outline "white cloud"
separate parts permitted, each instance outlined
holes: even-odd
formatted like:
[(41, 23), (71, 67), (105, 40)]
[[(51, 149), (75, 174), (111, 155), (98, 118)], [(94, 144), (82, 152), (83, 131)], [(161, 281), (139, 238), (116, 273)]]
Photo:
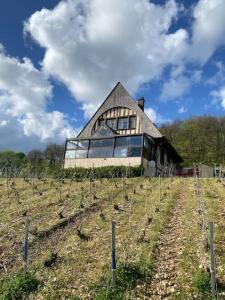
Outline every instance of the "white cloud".
[(163, 83), (160, 99), (163, 101), (172, 100), (178, 98), (179, 98), (188, 91), (191, 85), (191, 81), (186, 77), (182, 75), (179, 76), (174, 78), (172, 77), (167, 81)]
[(216, 64), (215, 65), (217, 70), (215, 74), (206, 80), (206, 83), (212, 85), (216, 85), (221, 84), (225, 82), (225, 67), (223, 63), (224, 62), (218, 61), (214, 63)]
[(59, 137), (57, 138), (63, 140), (67, 137), (71, 137), (74, 136), (74, 133), (63, 113), (55, 111), (49, 113), (45, 112), (40, 112), (35, 114), (33, 113), (28, 113), (19, 121), (23, 126), (25, 136), (35, 136), (39, 137), (41, 141), (45, 141), (50, 140), (54, 137)]
[[(118, 81), (122, 81), (131, 93), (135, 92), (141, 84), (159, 78), (165, 66), (172, 65), (180, 67), (174, 69), (173, 77), (163, 88), (162, 98), (171, 96), (175, 98), (179, 97), (188, 90), (191, 84), (201, 80), (201, 73), (197, 69), (189, 83), (184, 74), (186, 63), (194, 61), (204, 63), (213, 53), (217, 47), (224, 43), (225, 23), (225, 0), (199, 0), (193, 11), (194, 20), (191, 37), (185, 29), (181, 28), (171, 34), (169, 31), (172, 21), (178, 17), (181, 9), (174, 0), (167, 1), (165, 5), (157, 5), (146, 0), (108, 0), (104, 1), (98, 0), (62, 0), (53, 10), (45, 9), (36, 12), (25, 22), (24, 29), (25, 33), (29, 33), (40, 46), (45, 48), (45, 55), (42, 63), (45, 71), (65, 84), (76, 99), (80, 102), (86, 116), (90, 116), (94, 112), (93, 107), (100, 105), (106, 95)], [(176, 80), (173, 80), (176, 71)]]
[(40, 146), (48, 141), (63, 142), (67, 136), (71, 136), (73, 132), (71, 127), (65, 115), (56, 111), (50, 112), (46, 112), (47, 102), (52, 96), (52, 87), (45, 74), (35, 68), (30, 60), (25, 58), (21, 61), (18, 59), (7, 55), (2, 45), (0, 43), (0, 123), (1, 149), (9, 148), (30, 149), (34, 146)]
[[(44, 143), (52, 138), (56, 141), (62, 141), (64, 135), (73, 134), (67, 116), (55, 111), (47, 112), (46, 108), (48, 100), (52, 97), (52, 87), (47, 77), (52, 76), (64, 84), (80, 104), (87, 118), (94, 113), (112, 87), (119, 81), (123, 82), (129, 91), (133, 94), (141, 84), (160, 78), (165, 67), (172, 66), (172, 70), (169, 80), (163, 84), (161, 99), (176, 99), (188, 92), (192, 84), (199, 83), (202, 79), (202, 74), (198, 66), (191, 74), (187, 72), (187, 64), (195, 62), (202, 65), (209, 59), (217, 48), (225, 43), (225, 0), (199, 0), (193, 9), (194, 22), (191, 27), (191, 36), (183, 27), (171, 33), (170, 28), (173, 21), (178, 19), (181, 9), (175, 0), (168, 0), (165, 5), (155, 4), (147, 0), (62, 0), (53, 10), (43, 9), (34, 13), (24, 24), (24, 33), (29, 33), (38, 44), (46, 50), (42, 64), (42, 71), (36, 69), (28, 58), (21, 60), (8, 56), (0, 43), (0, 127), (2, 139), (8, 146), (9, 132), (19, 144), (27, 140), (32, 145), (36, 145), (37, 141)], [(219, 91), (211, 93), (224, 106), (224, 94)], [(149, 115), (157, 122), (164, 119), (153, 110), (148, 110)]]
[(176, 63), (180, 60), (186, 47), (187, 33), (183, 28), (172, 33), (168, 32), (173, 19), (178, 17), (179, 10), (178, 6), (174, 0), (170, 0), (163, 6), (157, 5), (145, 0), (123, 0), (105, 1), (95, 0), (89, 1), (66, 0), (60, 2), (53, 10), (43, 9), (33, 14), (25, 24), (25, 32), (29, 32), (35, 41), (46, 50), (43, 65), (44, 70), (65, 84), (77, 100), (81, 102), (86, 114), (90, 115), (90, 103), (95, 106), (100, 104), (111, 89), (118, 81), (123, 82), (130, 92), (134, 93), (142, 83), (147, 82), (160, 75), (166, 65)]
[(184, 114), (183, 113), (187, 112), (187, 108), (186, 108), (183, 106), (182, 106), (176, 111), (180, 114)]
[(214, 104), (218, 102), (220, 102), (221, 105), (224, 110), (225, 110), (225, 86), (221, 87), (218, 91), (215, 90), (211, 92), (211, 96), (213, 97), (213, 102)]
[(200, 0), (195, 7), (193, 12), (193, 16), (195, 20), (193, 26), (193, 33), (191, 43), (191, 48), (188, 53), (189, 59), (193, 59), (199, 62), (204, 63), (207, 61), (217, 48), (219, 46), (225, 43), (225, 0)]
[(161, 114), (157, 113), (155, 109), (148, 107), (150, 108), (145, 108), (145, 110), (144, 110), (146, 114), (153, 123), (158, 124), (167, 123), (171, 122), (171, 120), (167, 118), (164, 118)]

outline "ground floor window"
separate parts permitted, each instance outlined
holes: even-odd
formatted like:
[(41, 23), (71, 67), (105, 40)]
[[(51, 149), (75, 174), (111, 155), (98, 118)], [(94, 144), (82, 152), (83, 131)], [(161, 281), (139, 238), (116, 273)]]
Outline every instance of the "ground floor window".
[(116, 136), (112, 138), (98, 138), (87, 140), (81, 140), (67, 141), (65, 155), (65, 159), (92, 158), (103, 158), (114, 157), (118, 158), (123, 157), (138, 157), (142, 155), (142, 135), (134, 135), (132, 136)]

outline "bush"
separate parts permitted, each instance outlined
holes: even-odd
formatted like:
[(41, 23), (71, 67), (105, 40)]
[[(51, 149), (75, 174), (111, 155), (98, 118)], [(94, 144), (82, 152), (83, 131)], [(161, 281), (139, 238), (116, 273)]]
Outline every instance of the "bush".
[(62, 173), (63, 177), (66, 178), (73, 178), (80, 179), (85, 177), (94, 176), (94, 178), (111, 178), (112, 176), (117, 177), (122, 177), (122, 174), (127, 174), (128, 177), (137, 177), (142, 175), (145, 169), (141, 166), (134, 167), (118, 166), (105, 166), (107, 167), (87, 168), (89, 169), (78, 167), (80, 168), (72, 168), (64, 169)]
[(196, 273), (193, 278), (193, 285), (196, 290), (198, 293), (198, 294), (203, 296), (204, 294), (205, 296), (207, 295), (209, 296), (211, 291), (211, 287), (209, 274), (208, 273), (203, 271), (200, 271)]
[(4, 281), (1, 288), (0, 289), (0, 295), (1, 295), (0, 299), (9, 300), (15, 300), (24, 299), (25, 296), (35, 292), (38, 288), (40, 286), (40, 282), (39, 281), (32, 273), (28, 272), (20, 272), (22, 273), (18, 273), (12, 277), (9, 278)]

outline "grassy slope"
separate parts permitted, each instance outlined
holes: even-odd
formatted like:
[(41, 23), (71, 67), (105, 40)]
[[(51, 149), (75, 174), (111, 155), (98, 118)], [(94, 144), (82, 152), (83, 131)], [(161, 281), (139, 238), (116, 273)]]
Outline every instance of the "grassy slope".
[[(44, 283), (37, 295), (33, 296), (34, 299), (58, 299), (76, 295), (86, 300), (95, 293), (95, 285), (99, 283), (103, 274), (110, 269), (111, 251), (110, 241), (111, 237), (111, 220), (116, 220), (116, 234), (117, 259), (121, 264), (126, 261), (135, 263), (142, 267), (149, 266), (158, 258), (154, 256), (156, 243), (164, 226), (168, 222), (176, 201), (182, 201), (181, 227), (178, 240), (179, 258), (177, 273), (178, 288), (176, 292), (177, 298), (197, 294), (191, 282), (197, 269), (201, 268), (201, 234), (198, 223), (198, 205), (194, 192), (193, 179), (163, 179), (161, 184), (162, 192), (162, 200), (159, 199), (159, 179), (152, 179), (134, 178), (127, 180), (124, 193), (128, 195), (128, 201), (122, 200), (122, 179), (97, 181), (92, 188), (92, 197), (89, 192), (90, 186), (89, 182), (77, 183), (68, 181), (60, 185), (56, 182), (48, 181), (44, 183), (37, 181), (34, 196), (31, 184), (20, 180), (16, 180), (15, 187), (19, 194), (19, 204), (11, 187), (8, 198), (5, 181), (0, 181), (1, 204), (0, 221), (0, 261), (5, 265), (0, 270), (1, 277), (6, 277), (22, 268), (22, 246), (24, 226), (23, 212), (28, 208), (30, 217), (30, 267), (36, 270), (36, 275)], [(223, 265), (225, 260), (222, 248), (224, 241), (223, 219), (221, 215), (224, 201), (224, 187), (214, 180), (202, 180), (202, 188), (206, 202), (207, 220), (211, 219), (217, 222), (216, 233), (216, 253), (218, 257), (218, 271), (220, 282), (224, 281)], [(53, 268), (44, 268), (43, 263), (51, 251), (58, 252), (59, 259)], [(78, 228), (88, 236), (88, 241), (81, 240), (75, 232)], [(136, 289), (129, 292), (130, 297), (135, 299)], [(113, 209), (113, 204), (118, 204), (122, 209), (118, 211)], [(147, 216), (152, 216), (152, 223), (147, 225)], [(85, 205), (84, 209), (79, 208), (81, 198)], [(143, 234), (145, 229), (145, 236), (142, 242), (138, 241)], [(63, 213), (64, 219), (59, 218), (59, 211)], [(104, 214), (105, 220), (100, 217), (100, 213)], [(94, 190), (97, 197), (93, 198)], [(148, 274), (147, 281), (151, 279)], [(212, 194), (217, 197), (212, 199)]]

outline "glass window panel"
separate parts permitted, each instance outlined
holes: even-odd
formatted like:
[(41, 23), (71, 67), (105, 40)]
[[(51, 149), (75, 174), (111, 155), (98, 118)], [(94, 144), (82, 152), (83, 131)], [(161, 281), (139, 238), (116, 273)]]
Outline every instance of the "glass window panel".
[(101, 158), (112, 157), (113, 155), (113, 148), (109, 147), (104, 147), (100, 148), (96, 147), (97, 148), (90, 148), (89, 150), (88, 157), (91, 158)]
[(77, 151), (73, 150), (67, 150), (65, 153), (65, 158), (68, 159), (74, 159), (75, 157), (75, 152)]
[(76, 149), (77, 145), (77, 142), (75, 141), (67, 141), (66, 148), (67, 150), (72, 149)]
[(154, 145), (153, 145), (151, 140), (150, 140), (146, 137), (144, 137), (144, 149), (143, 153), (145, 158), (150, 161), (151, 160), (155, 159), (154, 158)]
[(76, 150), (76, 154), (75, 157), (78, 158), (87, 158), (87, 150)]
[(117, 128), (117, 120), (115, 119), (109, 119), (106, 121), (108, 126), (113, 129), (116, 130)]
[(77, 141), (77, 149), (87, 149), (89, 144), (89, 140), (79, 140), (81, 141)]
[(100, 119), (99, 122), (99, 126), (104, 125), (105, 124), (105, 120), (104, 119)]
[(141, 156), (141, 147), (130, 147), (132, 148), (128, 148), (128, 157), (137, 157)]
[(112, 147), (113, 145), (113, 139), (101, 139), (97, 140), (97, 139), (95, 140), (91, 140), (90, 148), (99, 147)]
[(124, 117), (126, 118), (119, 118), (118, 121), (118, 129), (128, 129), (129, 127), (129, 121), (128, 117)]
[(135, 116), (131, 116), (130, 119), (130, 128), (133, 128), (131, 129), (136, 128), (136, 117)]
[(117, 137), (116, 140), (116, 146), (134, 146), (138, 145), (137, 146), (142, 144), (142, 136), (130, 136), (128, 137)]
[(127, 157), (128, 148), (126, 147), (115, 147), (114, 152), (114, 157)]

